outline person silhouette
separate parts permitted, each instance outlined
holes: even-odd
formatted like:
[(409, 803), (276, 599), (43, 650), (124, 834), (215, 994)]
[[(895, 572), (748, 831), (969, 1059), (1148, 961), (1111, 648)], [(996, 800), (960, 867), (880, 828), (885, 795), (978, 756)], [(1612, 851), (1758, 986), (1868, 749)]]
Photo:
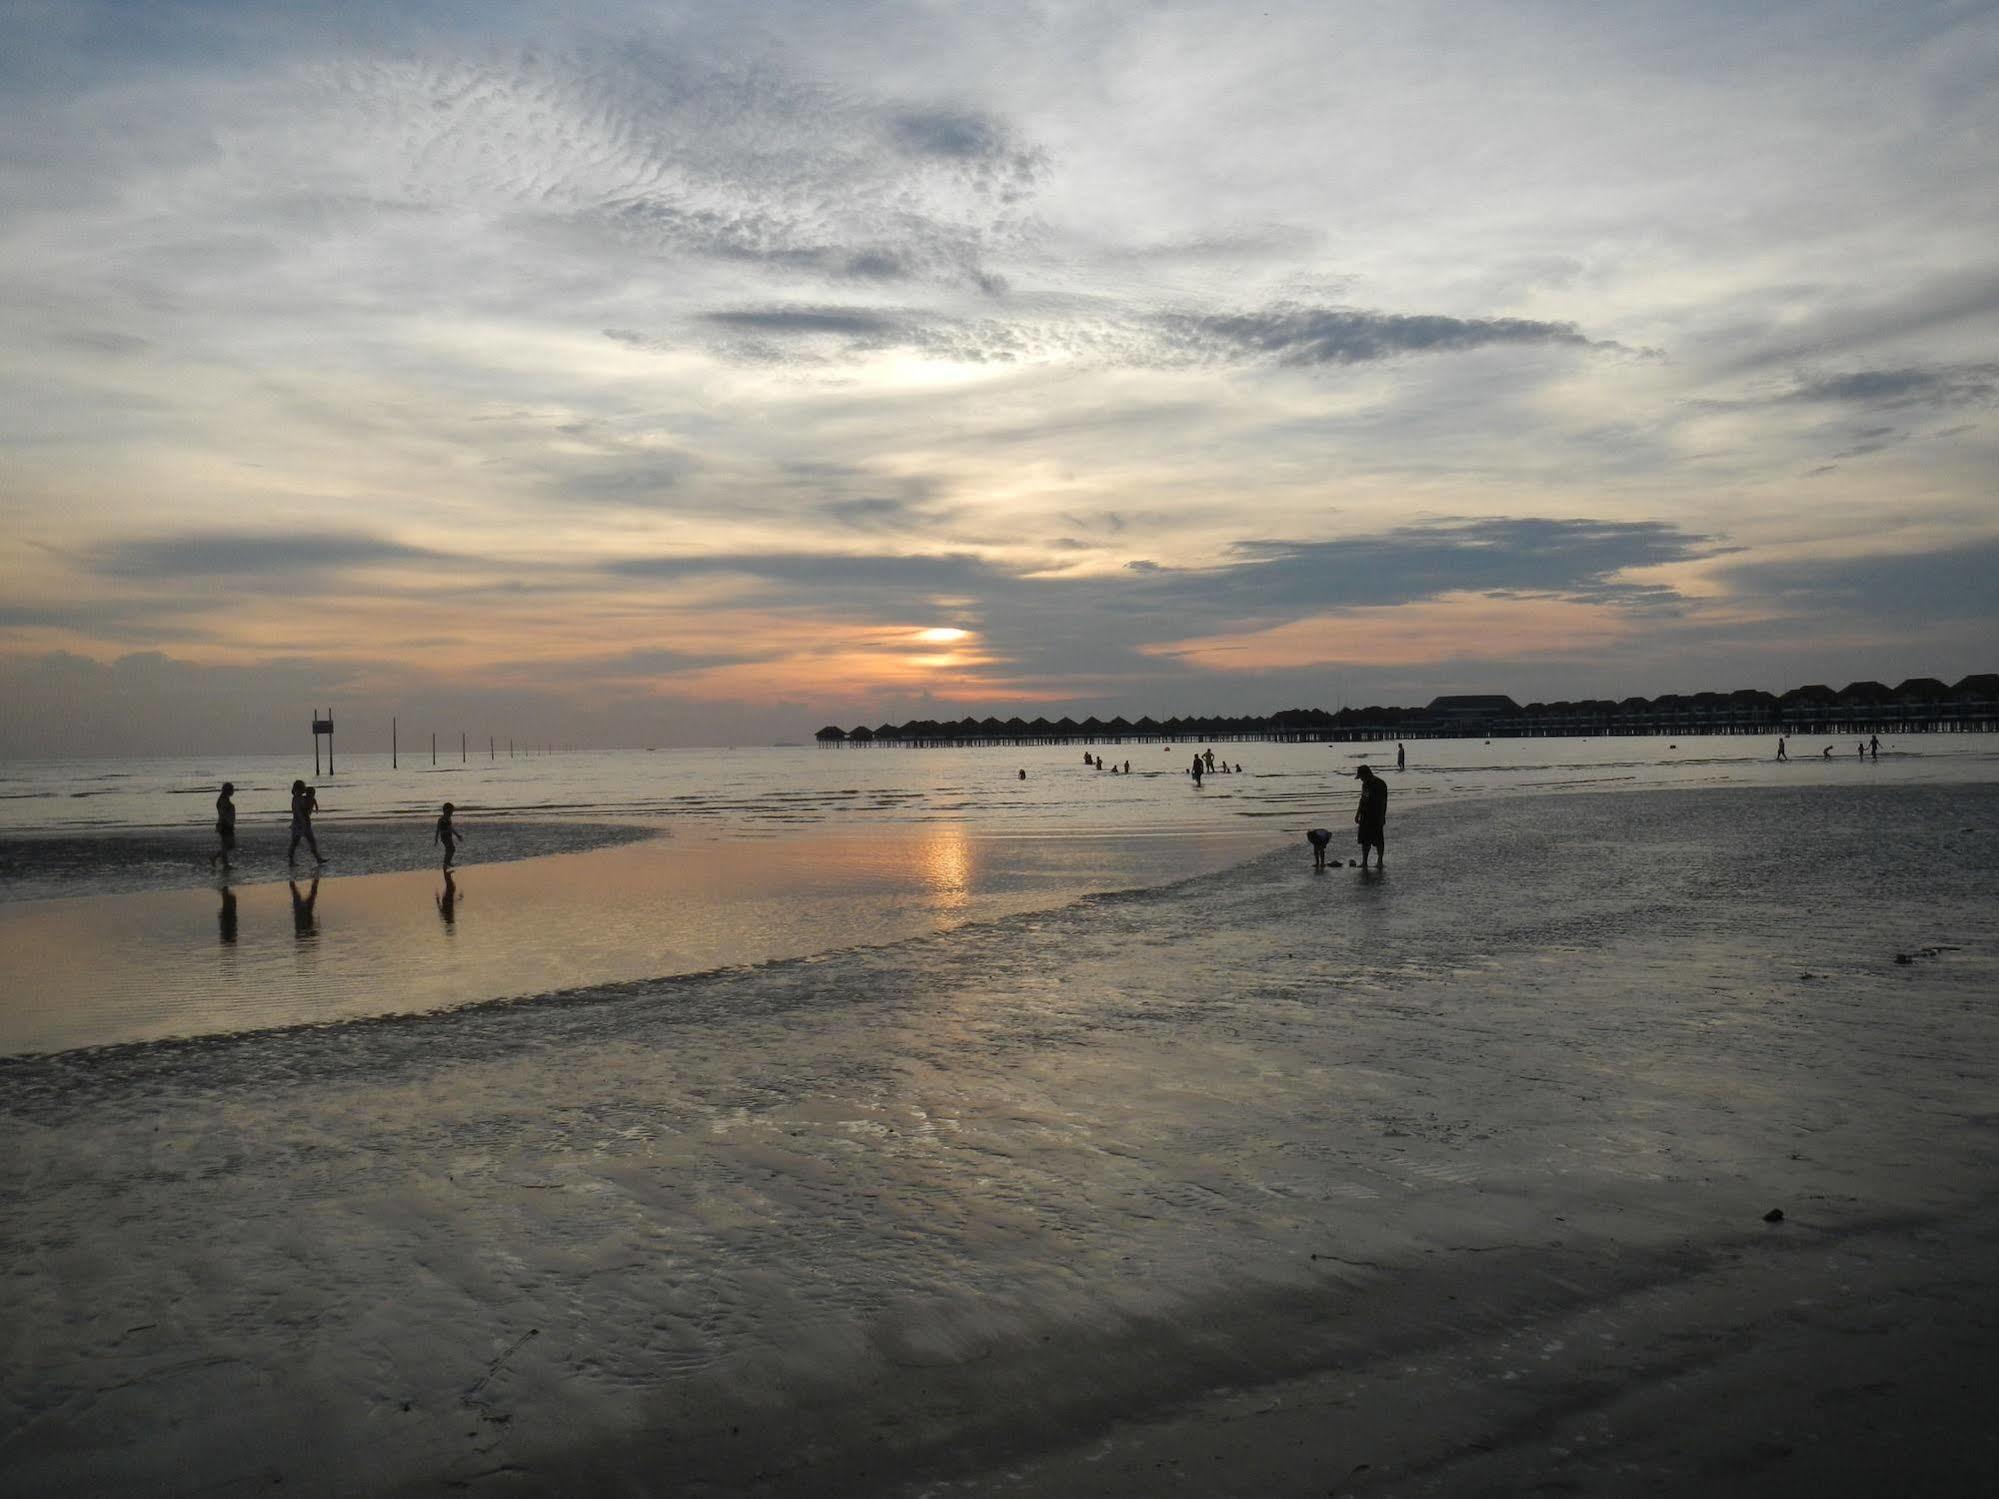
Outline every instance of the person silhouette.
[(1191, 772), (1194, 783), (1198, 788), (1201, 784), (1203, 773), (1203, 766), (1201, 754), (1197, 753), (1192, 760)]
[(1377, 867), (1385, 866), (1385, 822), (1387, 791), (1385, 783), (1364, 763), (1354, 772), (1361, 783), (1360, 797), (1354, 819), (1357, 827), (1357, 837), (1361, 850), (1361, 870), (1367, 870), (1370, 849), (1376, 854)]
[(229, 856), (235, 845), (235, 832), (236, 810), (232, 800), (234, 788), (232, 782), (223, 782), (216, 800), (216, 829), (219, 847), (211, 854), (209, 862), (212, 869), (219, 862), (225, 875), (230, 869)]
[(316, 936), (315, 907), (319, 892), (319, 878), (316, 874), (311, 877), (308, 892), (302, 895), (295, 880), (289, 882), (296, 938), (303, 940)]
[(446, 802), (437, 821), (434, 834), (434, 842), (443, 845), (443, 867), (448, 870), (454, 861), (456, 842), (459, 835), (453, 825), (454, 804)]
[(315, 791), (300, 780), (295, 780), (292, 785), (291, 808), (291, 837), (287, 863), (295, 862), (297, 847), (302, 840), (309, 846), (316, 862), (321, 863), (327, 862), (318, 849), (311, 823), (312, 814), (318, 809)]
[(1027, 779), (1027, 774), (1024, 768), (1018, 769), (1018, 779), (1024, 781)]
[(1787, 761), (1788, 757), (1785, 738), (1781, 735), (1777, 742), (1777, 747), (1776, 758), (1779, 762)]
[(1306, 836), (1313, 853), (1315, 871), (1325, 869), (1327, 861), (1327, 849), (1332, 836), (1330, 830), (1323, 828), (1312, 828), (1307, 831)]
[(1397, 767), (1398, 771), (1403, 771), (1406, 767), (1406, 747), (1400, 742), (1398, 742), (1397, 755)]
[(1869, 743), (1870, 747), (1870, 757), (1875, 760), (1878, 760), (1879, 750), (1879, 742), (1878, 735), (1871, 735)]

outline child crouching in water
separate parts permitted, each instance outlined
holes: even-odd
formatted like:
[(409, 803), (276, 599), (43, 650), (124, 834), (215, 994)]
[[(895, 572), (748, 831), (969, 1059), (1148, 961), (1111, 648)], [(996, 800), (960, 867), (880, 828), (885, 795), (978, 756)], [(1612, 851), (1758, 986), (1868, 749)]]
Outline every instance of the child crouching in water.
[(441, 844), (444, 850), (443, 867), (449, 869), (453, 863), (458, 834), (453, 824), (454, 805), (446, 801), (442, 807), (442, 812), (437, 821), (433, 842)]
[(1330, 830), (1323, 828), (1314, 828), (1307, 831), (1306, 835), (1313, 851), (1314, 869), (1324, 869), (1326, 865), (1326, 853), (1331, 837)]

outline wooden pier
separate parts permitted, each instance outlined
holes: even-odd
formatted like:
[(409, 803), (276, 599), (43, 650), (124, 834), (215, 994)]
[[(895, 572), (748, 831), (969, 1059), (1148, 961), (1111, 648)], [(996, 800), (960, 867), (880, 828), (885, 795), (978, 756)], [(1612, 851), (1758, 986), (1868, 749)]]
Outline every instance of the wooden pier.
[(1253, 741), (1350, 743), (1453, 738), (1529, 738), (1681, 735), (1836, 736), (1999, 731), (1999, 674), (1986, 672), (1949, 685), (1933, 678), (1912, 679), (1892, 688), (1876, 682), (1855, 682), (1839, 692), (1816, 683), (1775, 695), (1757, 690), (1526, 704), (1502, 696), (1440, 697), (1423, 708), (1293, 709), (1262, 716), (1197, 716), (1110, 718), (922, 720), (846, 730), (829, 724), (814, 735), (819, 746), (833, 748), (941, 748)]

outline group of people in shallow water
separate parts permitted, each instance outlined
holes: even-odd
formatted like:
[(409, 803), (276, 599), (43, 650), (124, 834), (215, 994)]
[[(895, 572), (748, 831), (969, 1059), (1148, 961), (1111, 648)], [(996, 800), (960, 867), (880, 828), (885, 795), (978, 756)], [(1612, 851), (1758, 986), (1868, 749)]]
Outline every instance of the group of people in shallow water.
[(1220, 762), (1218, 766), (1214, 752), (1211, 748), (1205, 751), (1196, 753), (1191, 764), (1190, 773), (1195, 785), (1199, 787), (1205, 774), (1223, 774), (1242, 773), (1243, 767), (1238, 763), (1232, 768), (1226, 760)]
[[(1880, 748), (1879, 735), (1870, 735), (1869, 740), (1856, 742), (1856, 754), (1858, 758), (1878, 760)], [(1777, 743), (1777, 749), (1775, 758), (1779, 761), (1788, 761), (1790, 757), (1787, 748), (1787, 742), (1785, 736), (1779, 736)], [(1833, 759), (1835, 747), (1828, 743), (1822, 750), (1822, 759)]]
[[(316, 790), (302, 780), (294, 780), (290, 795), (290, 841), (287, 857), (288, 864), (295, 864), (301, 841), (307, 846), (316, 865), (329, 862), (319, 850), (311, 819), (318, 810)], [(236, 846), (236, 809), (233, 799), (235, 788), (232, 782), (223, 782), (216, 800), (217, 849), (209, 856), (210, 869), (219, 868), (226, 874), (231, 868), (230, 857)], [(443, 867), (448, 870), (453, 865), (459, 833), (453, 822), (454, 804), (445, 802), (435, 825), (433, 843), (443, 847)]]

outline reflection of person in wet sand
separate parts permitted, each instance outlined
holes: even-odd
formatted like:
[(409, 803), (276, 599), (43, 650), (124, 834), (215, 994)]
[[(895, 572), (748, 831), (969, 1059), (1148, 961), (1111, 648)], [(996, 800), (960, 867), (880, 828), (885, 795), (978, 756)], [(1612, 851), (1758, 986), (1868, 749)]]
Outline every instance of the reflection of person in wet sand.
[(311, 878), (308, 891), (302, 895), (296, 881), (289, 881), (296, 937), (302, 939), (314, 937), (316, 933), (316, 921), (314, 911), (319, 891), (319, 878), (316, 874)]
[(220, 942), (224, 945), (234, 945), (238, 939), (238, 921), (237, 898), (232, 889), (225, 885), (220, 890), (221, 901), (218, 920)]
[(455, 921), (455, 907), (458, 897), (453, 873), (447, 863), (443, 871), (444, 889), (435, 896), (437, 909), (446, 928), (453, 928)]
[(291, 809), (291, 840), (288, 852), (288, 863), (294, 862), (299, 843), (303, 840), (310, 848), (316, 862), (327, 862), (318, 850), (311, 824), (311, 817), (318, 808), (315, 791), (300, 780), (295, 780), (292, 786)]
[(1386, 784), (1364, 764), (1356, 769), (1356, 777), (1361, 782), (1360, 797), (1355, 816), (1357, 838), (1361, 848), (1361, 869), (1367, 869), (1369, 850), (1375, 851), (1377, 867), (1385, 866), (1385, 819), (1387, 795)]
[(433, 841), (444, 846), (443, 867), (448, 870), (453, 864), (458, 834), (453, 825), (454, 804), (446, 802), (437, 821)]
[(235, 830), (236, 810), (233, 803), (233, 783), (225, 782), (221, 787), (216, 802), (216, 830), (218, 838), (218, 848), (210, 857), (211, 869), (219, 862), (225, 874), (230, 868), (229, 856), (235, 845)]

